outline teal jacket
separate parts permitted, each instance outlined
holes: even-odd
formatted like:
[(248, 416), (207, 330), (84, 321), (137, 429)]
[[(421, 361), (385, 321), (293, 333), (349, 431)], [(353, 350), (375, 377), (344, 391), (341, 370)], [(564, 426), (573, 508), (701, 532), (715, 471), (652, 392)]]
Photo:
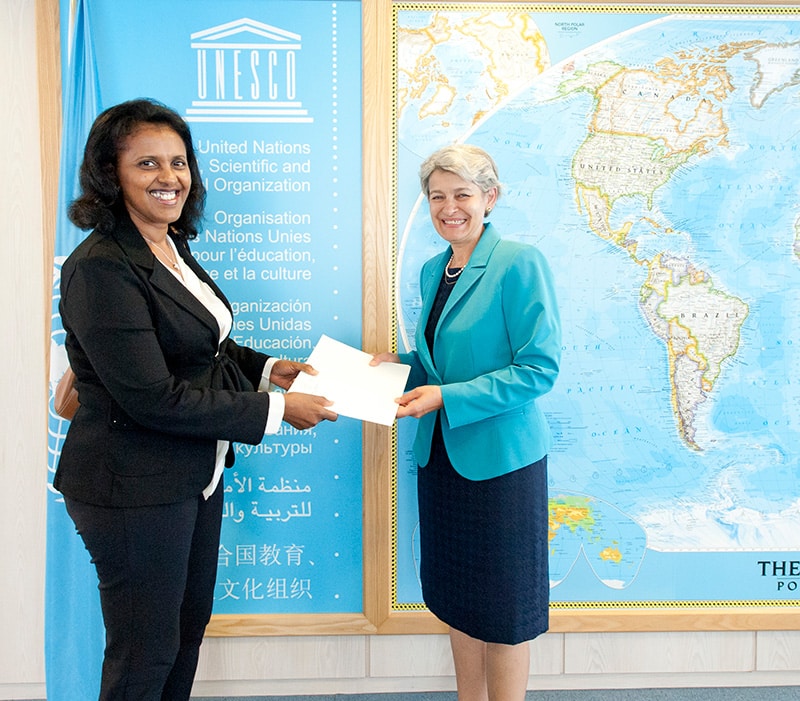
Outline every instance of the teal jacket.
[(501, 239), (491, 224), (487, 224), (441, 315), (435, 331), (434, 358), (430, 354), (423, 335), (441, 277), (451, 253), (450, 248), (426, 262), (421, 271), (422, 310), (416, 329), (416, 350), (399, 357), (411, 366), (407, 389), (426, 384), (442, 386), (443, 409), (420, 417), (414, 444), (415, 455), (420, 467), (428, 464), (436, 415), (440, 414), (445, 447), (455, 470), (470, 480), (486, 480), (534, 463), (548, 453), (551, 432), (536, 400), (552, 388), (558, 374), (561, 352), (560, 321), (550, 269), (542, 254), (533, 246)]

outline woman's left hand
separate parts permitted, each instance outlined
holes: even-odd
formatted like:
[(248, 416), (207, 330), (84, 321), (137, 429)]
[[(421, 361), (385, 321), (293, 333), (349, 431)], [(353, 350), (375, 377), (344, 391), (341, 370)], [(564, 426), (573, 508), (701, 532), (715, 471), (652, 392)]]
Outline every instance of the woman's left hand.
[(277, 386), (288, 390), (291, 386), (294, 380), (300, 372), (305, 372), (312, 375), (316, 375), (317, 371), (309, 364), (296, 361), (285, 360), (283, 359), (276, 362), (273, 366), (270, 373), (270, 382)]
[(396, 417), (399, 418), (410, 416), (417, 418), (443, 407), (443, 400), (440, 386), (436, 385), (422, 385), (406, 393), (396, 400), (400, 406), (397, 413)]

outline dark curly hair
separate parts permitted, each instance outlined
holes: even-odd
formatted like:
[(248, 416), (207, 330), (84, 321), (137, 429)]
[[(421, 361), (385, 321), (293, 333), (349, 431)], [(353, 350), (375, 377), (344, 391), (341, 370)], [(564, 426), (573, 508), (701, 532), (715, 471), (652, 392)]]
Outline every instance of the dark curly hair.
[(81, 193), (69, 206), (67, 214), (71, 222), (79, 228), (85, 230), (93, 229), (105, 235), (113, 230), (117, 220), (125, 210), (117, 175), (118, 156), (124, 140), (144, 124), (164, 125), (174, 130), (184, 142), (191, 179), (191, 186), (179, 219), (172, 225), (174, 234), (179, 238), (194, 239), (197, 235), (197, 228), (203, 216), (206, 195), (192, 141), (191, 133), (187, 124), (179, 114), (161, 103), (151, 99), (135, 99), (108, 108), (97, 117), (91, 128), (84, 151), (84, 155), (79, 174)]

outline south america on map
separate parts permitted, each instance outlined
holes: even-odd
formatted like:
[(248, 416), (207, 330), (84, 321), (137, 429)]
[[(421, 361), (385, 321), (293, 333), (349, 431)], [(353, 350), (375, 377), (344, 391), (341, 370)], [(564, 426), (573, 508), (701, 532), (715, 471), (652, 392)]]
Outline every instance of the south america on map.
[[(555, 274), (564, 335), (562, 370), (554, 390), (542, 400), (554, 438), (549, 456), (551, 601), (561, 603), (713, 602), (795, 604), (800, 596), (800, 564), (800, 498), (800, 109), (800, 12), (639, 14), (548, 11), (516, 5), (508, 10), (409, 8), (396, 16), (398, 189), (396, 247), (398, 349), (411, 349), (419, 307), (418, 273), (422, 263), (445, 247), (432, 228), (416, 175), (420, 162), (436, 148), (462, 140), (485, 148), (497, 161), (504, 192), (490, 218), (502, 236), (535, 245), (545, 254)], [(402, 420), (398, 440), (398, 602), (421, 601), (416, 578), (415, 465), (409, 449), (414, 422)]]

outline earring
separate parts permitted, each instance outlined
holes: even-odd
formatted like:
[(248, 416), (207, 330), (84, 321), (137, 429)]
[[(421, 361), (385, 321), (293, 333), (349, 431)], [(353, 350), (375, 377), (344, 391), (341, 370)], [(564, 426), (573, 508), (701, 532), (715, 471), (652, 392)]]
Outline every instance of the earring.
[(486, 209), (485, 214), (484, 216), (486, 217), (491, 213), (492, 209), (491, 207)]

